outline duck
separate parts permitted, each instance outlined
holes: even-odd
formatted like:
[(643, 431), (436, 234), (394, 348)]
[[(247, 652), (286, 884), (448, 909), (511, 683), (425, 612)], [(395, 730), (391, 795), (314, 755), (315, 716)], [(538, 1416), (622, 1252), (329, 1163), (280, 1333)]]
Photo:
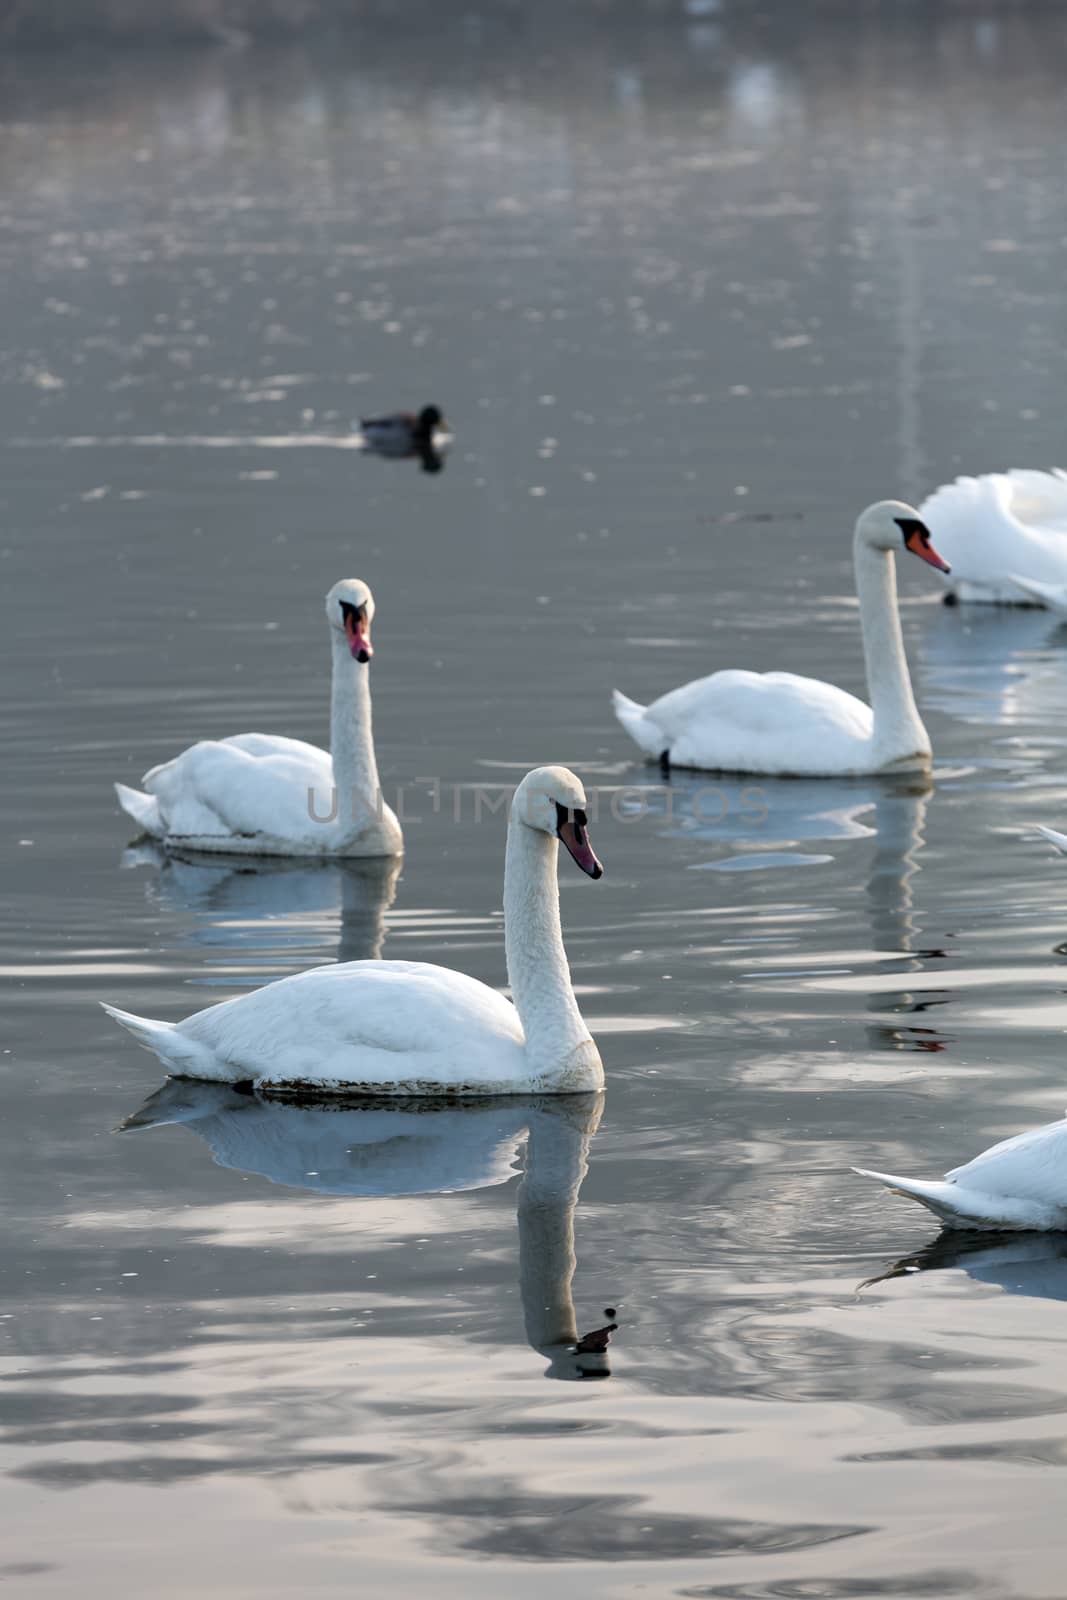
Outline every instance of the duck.
[(367, 447), (378, 455), (396, 459), (419, 457), (423, 471), (436, 472), (442, 469), (444, 462), (437, 435), (448, 428), (442, 413), (436, 405), (426, 405), (418, 412), (396, 412), (360, 420), (360, 429)]
[(1059, 1231), (1067, 1229), (1067, 1117), (999, 1142), (966, 1164), (949, 1171), (941, 1181), (910, 1179), (858, 1167), (852, 1170), (927, 1208), (937, 1216), (946, 1228), (1000, 1231)]
[(373, 654), (370, 632), (375, 606), (370, 586), (357, 578), (335, 583), (324, 600), (332, 654), (330, 751), (279, 735), (251, 733), (197, 743), (143, 775), (141, 791), (116, 782), (117, 801), (144, 833), (174, 850), (249, 856), (329, 857), (394, 856), (403, 853), (403, 835), (398, 819), (382, 798), (372, 734), (369, 665)]
[(507, 832), (503, 904), (506, 961), (512, 999), (458, 971), (431, 964), (396, 960), (362, 961), (315, 967), (197, 1012), (176, 1024), (142, 1018), (106, 1004), (104, 1009), (175, 1075), (218, 1082), (240, 1083), (298, 1095), (336, 1092), (410, 1096), (583, 1093), (603, 1088), (603, 1063), (575, 1000), (560, 925), (557, 868), (559, 842), (588, 877), (599, 880), (604, 871), (589, 842), (585, 792), (579, 779), (565, 767), (549, 766), (530, 771), (515, 791)]
[(855, 521), (853, 556), (871, 706), (832, 684), (784, 672), (719, 671), (671, 691), (647, 706), (614, 691), (614, 710), (618, 720), (644, 755), (659, 759), (662, 767), (799, 777), (848, 776), (928, 767), (932, 748), (914, 701), (897, 606), (893, 552), (902, 548), (939, 571), (948, 572), (948, 564), (934, 548), (928, 528), (912, 507), (889, 499), (867, 507)]
[(962, 476), (935, 491), (923, 501), (918, 511), (951, 566), (952, 578), (945, 600), (975, 603), (1050, 606), (1052, 593), (1067, 592), (1067, 471), (1057, 468), (1050, 470), (1017, 469), (978, 476)]

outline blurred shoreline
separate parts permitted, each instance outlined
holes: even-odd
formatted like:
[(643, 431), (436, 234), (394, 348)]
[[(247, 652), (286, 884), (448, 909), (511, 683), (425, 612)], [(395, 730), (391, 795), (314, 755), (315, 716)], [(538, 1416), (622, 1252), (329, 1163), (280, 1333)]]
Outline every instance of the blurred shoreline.
[(0, 0), (0, 46), (35, 48), (83, 42), (239, 47), (257, 40), (322, 33), (335, 35), (352, 29), (432, 26), (447, 21), (476, 29), (483, 24), (571, 21), (578, 17), (608, 31), (618, 27), (742, 23), (756, 31), (786, 27), (792, 31), (803, 16), (846, 13), (855, 18), (880, 14), (963, 14), (991, 17), (1059, 9), (1059, 0), (808, 0), (799, 8), (790, 0), (536, 0), (478, 0), (478, 4), (453, 10), (432, 0)]

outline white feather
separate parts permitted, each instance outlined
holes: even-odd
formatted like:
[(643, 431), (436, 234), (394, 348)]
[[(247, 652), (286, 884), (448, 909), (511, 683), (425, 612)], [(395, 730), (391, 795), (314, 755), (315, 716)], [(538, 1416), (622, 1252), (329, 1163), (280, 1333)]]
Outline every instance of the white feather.
[(326, 600), (333, 659), (330, 751), (280, 735), (246, 733), (219, 740), (201, 740), (171, 760), (153, 767), (142, 779), (146, 793), (115, 784), (118, 801), (144, 832), (175, 849), (232, 854), (329, 857), (398, 855), (403, 851), (402, 830), (393, 812), (382, 800), (372, 737), (368, 665), (353, 659), (342, 624), (341, 602), (360, 605), (373, 615), (373, 596), (359, 580), (345, 580), (333, 587)]
[(967, 1163), (947, 1173), (943, 1181), (916, 1180), (858, 1168), (852, 1169), (925, 1206), (950, 1226), (971, 1229), (1004, 1229), (1062, 1230), (1067, 1227), (1067, 1118), (1001, 1141)]
[(560, 930), (556, 864), (557, 803), (571, 809), (586, 806), (581, 784), (566, 768), (542, 768), (530, 773), (516, 792), (509, 824), (505, 881), (505, 937), (508, 971), (515, 1003), (467, 975), (434, 965), (401, 961), (360, 961), (315, 968), (203, 1010), (174, 1025), (105, 1008), (176, 1075), (294, 1090), (349, 1090), (382, 1095), (447, 1095), (586, 1092), (604, 1086), (601, 1060), (575, 1001)]
[(613, 707), (620, 723), (646, 757), (666, 756), (672, 766), (714, 771), (790, 776), (848, 776), (928, 765), (930, 743), (914, 703), (897, 610), (892, 551), (902, 546), (899, 518), (916, 518), (914, 510), (898, 502), (883, 502), (868, 508), (856, 522), (853, 550), (871, 706), (831, 684), (785, 672), (719, 671), (684, 685), (643, 706), (615, 690)]
[(947, 585), (962, 601), (1019, 604), (1023, 597), (1020, 581), (1031, 599), (1042, 605), (1050, 604), (1034, 586), (1049, 585), (1061, 590), (1067, 583), (1067, 471), (1018, 469), (976, 477), (961, 477), (935, 491), (918, 509), (939, 551), (952, 567)]

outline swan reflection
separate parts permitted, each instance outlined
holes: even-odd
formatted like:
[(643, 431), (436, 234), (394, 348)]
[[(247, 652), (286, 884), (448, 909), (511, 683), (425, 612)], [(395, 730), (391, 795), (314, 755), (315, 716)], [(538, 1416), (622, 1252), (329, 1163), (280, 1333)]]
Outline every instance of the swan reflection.
[[(663, 835), (760, 846), (740, 854), (694, 863), (700, 869), (748, 868), (770, 870), (813, 862), (834, 862), (834, 856), (799, 855), (788, 848), (802, 841), (871, 839), (873, 847), (864, 888), (872, 958), (891, 957), (880, 969), (891, 974), (926, 974), (947, 952), (927, 943), (916, 907), (915, 882), (919, 870), (932, 784), (923, 772), (858, 779), (802, 780), (671, 774), (669, 779), (649, 771), (613, 793), (611, 802), (617, 814), (661, 821)], [(942, 982), (912, 990), (876, 990), (868, 996), (869, 1011), (918, 1020), (869, 1023), (866, 1030), (870, 1048), (938, 1053), (950, 1042), (926, 1014), (948, 1003)]]
[(610, 1376), (608, 1348), (614, 1318), (580, 1335), (571, 1290), (575, 1270), (574, 1217), (591, 1141), (601, 1118), (604, 1093), (530, 1099), (506, 1098), (446, 1106), (437, 1101), (328, 1101), (297, 1105), (220, 1084), (172, 1078), (121, 1124), (128, 1131), (181, 1123), (202, 1138), (220, 1166), (265, 1177), (273, 1183), (322, 1194), (381, 1198), (467, 1191), (505, 1183), (516, 1174), (521, 1146), (526, 1143), (524, 1174), (518, 1192), (519, 1281), (527, 1341), (549, 1363), (545, 1376), (562, 1379)]
[(122, 853), (123, 868), (147, 866), (153, 869), (145, 884), (146, 897), (169, 910), (193, 913), (196, 920), (185, 936), (194, 944), (241, 949), (259, 957), (265, 952), (299, 949), (332, 958), (334, 937), (338, 962), (380, 958), (385, 935), (385, 915), (394, 901), (402, 860), (396, 857), (355, 858), (341, 862), (218, 856), (184, 856), (144, 841)]
[[(642, 818), (667, 823), (662, 834), (716, 842), (743, 842), (776, 848), (805, 841), (865, 838), (881, 831), (879, 804), (896, 796), (927, 796), (932, 786), (924, 773), (849, 779), (774, 778), (765, 776), (692, 774), (673, 769), (668, 777), (650, 769), (636, 772), (627, 784), (611, 792), (610, 805), (622, 820)], [(774, 864), (782, 864), (781, 848), (775, 851)]]
[(940, 1270), (959, 1269), (976, 1281), (1000, 1288), (1006, 1293), (1028, 1297), (1067, 1301), (1067, 1234), (1042, 1232), (1038, 1233), (982, 1234), (969, 1237), (955, 1231), (944, 1233), (916, 1253), (901, 1258), (858, 1286), (860, 1290), (896, 1278)]
[[(867, 911), (874, 951), (908, 958), (892, 962), (891, 972), (928, 974), (930, 963), (945, 959), (946, 951), (926, 944), (915, 908), (915, 878), (918, 873), (931, 788), (919, 785), (885, 788), (877, 797), (874, 809), (876, 841), (865, 888)], [(867, 1027), (868, 1044), (875, 1049), (940, 1053), (950, 1040), (933, 1025), (929, 1012), (949, 1003), (941, 984), (916, 990), (874, 991), (868, 997), (868, 1009), (874, 1012), (921, 1018), (919, 1022), (870, 1023)]]
[(924, 707), (936, 709), (971, 723), (1045, 723), (1058, 729), (1067, 692), (1067, 631), (1062, 631), (1062, 620), (1048, 610), (975, 606), (964, 609), (939, 607), (921, 633), (918, 645), (918, 672)]

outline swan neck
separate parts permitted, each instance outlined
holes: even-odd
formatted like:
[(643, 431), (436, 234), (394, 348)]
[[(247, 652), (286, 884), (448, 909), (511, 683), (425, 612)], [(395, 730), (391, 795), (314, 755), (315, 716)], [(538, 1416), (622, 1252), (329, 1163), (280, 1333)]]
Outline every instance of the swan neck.
[(875, 549), (857, 536), (854, 547), (854, 566), (862, 633), (869, 698), (873, 716), (873, 738), (880, 764), (918, 754), (929, 755), (929, 740), (918, 713), (911, 684), (898, 608), (895, 566), (891, 551)]
[[(531, 1072), (550, 1080), (553, 1071), (561, 1070), (577, 1047), (590, 1039), (574, 996), (561, 930), (557, 875), (558, 843), (552, 836), (521, 821), (515, 810), (508, 825), (504, 893), (505, 946), (509, 984), (524, 1034)], [(574, 1088), (599, 1088), (599, 1082), (575, 1083)]]
[(373, 743), (369, 667), (352, 658), (346, 639), (335, 631), (332, 641), (331, 731), (330, 744), (339, 816), (357, 817), (364, 806), (375, 816), (380, 805), (380, 784)]

